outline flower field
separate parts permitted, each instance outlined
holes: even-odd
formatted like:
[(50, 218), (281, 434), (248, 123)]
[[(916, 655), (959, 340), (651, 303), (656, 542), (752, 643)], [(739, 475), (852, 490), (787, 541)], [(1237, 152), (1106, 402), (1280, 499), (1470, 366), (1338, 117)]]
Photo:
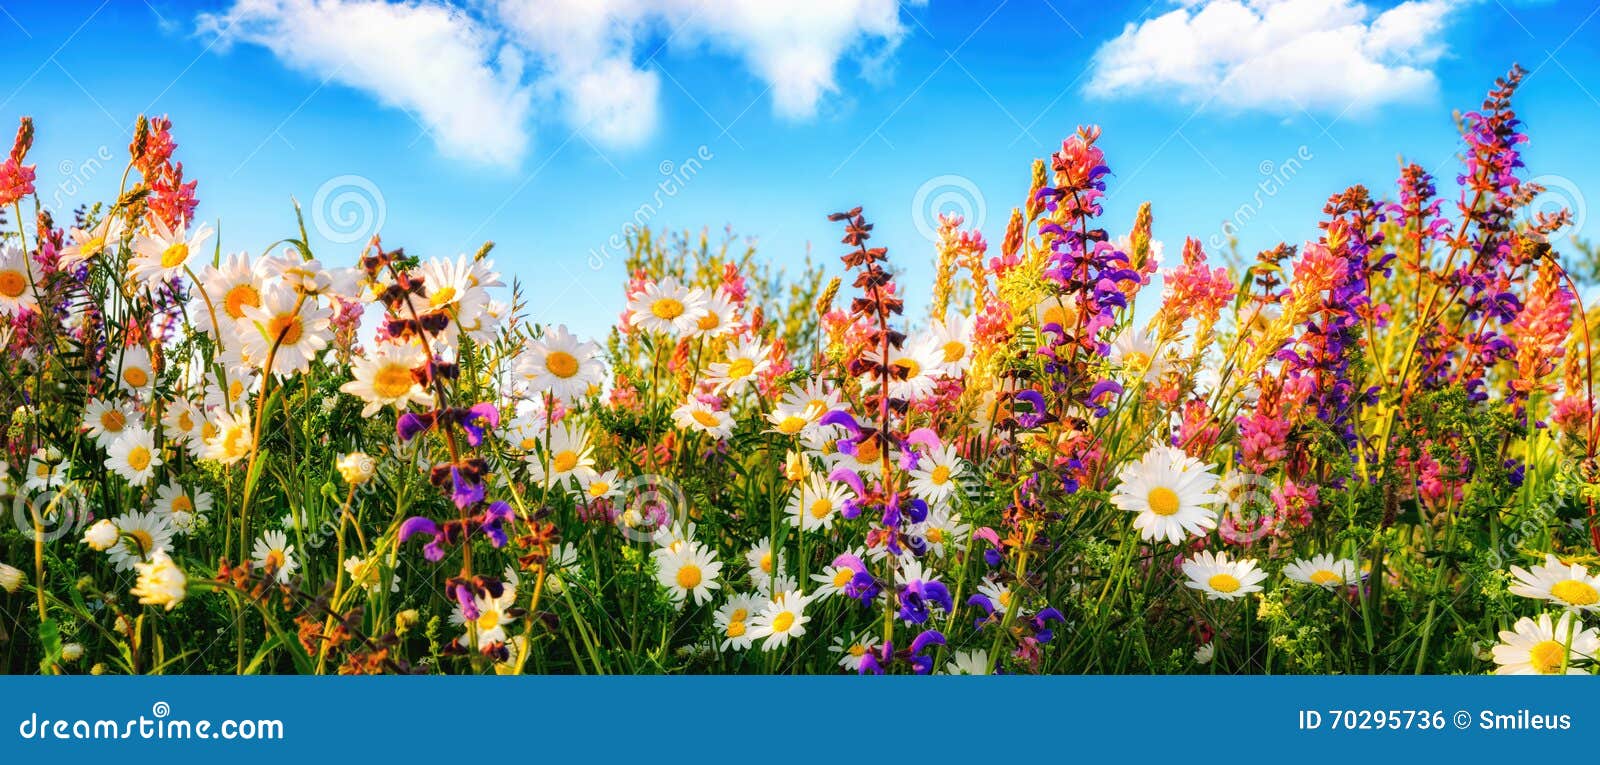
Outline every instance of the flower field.
[[(196, 212), (201, 185), (185, 177), (171, 121), (141, 118), (118, 195), (57, 221), (36, 198), (28, 118), (1, 169), (0, 318), (4, 525), (0, 527), (0, 666), (8, 673), (120, 674), (921, 673), (1590, 673), (1600, 647), (1600, 496), (1592, 315), (1579, 299), (1588, 253), (1554, 235), (1570, 217), (1527, 211), (1539, 188), (1523, 178), (1514, 68), (1462, 122), (1459, 174), (1443, 181), (1407, 164), (1393, 189), (1350, 188), (1328, 197), (1315, 239), (1249, 255), (1155, 242), (1149, 203), (1130, 221), (1101, 216), (1113, 165), (1086, 126), (1016, 179), (1016, 207), (998, 244), (945, 216), (934, 252), (886, 252), (860, 208), (830, 215), (841, 236), (826, 266), (783, 275), (737, 241), (642, 233), (632, 240), (616, 324), (605, 337), (577, 337), (559, 316), (528, 315), (504, 254), (412, 254), (375, 235), (364, 247), (314, 252), (303, 224), (263, 250), (238, 250)], [(933, 258), (936, 277), (925, 310), (908, 311), (895, 264)]]

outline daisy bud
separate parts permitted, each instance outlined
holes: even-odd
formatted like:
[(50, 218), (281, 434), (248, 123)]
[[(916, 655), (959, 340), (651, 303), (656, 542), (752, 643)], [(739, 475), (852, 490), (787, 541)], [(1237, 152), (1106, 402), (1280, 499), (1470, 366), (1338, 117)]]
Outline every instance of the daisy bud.
[(187, 593), (187, 576), (164, 552), (157, 551), (148, 563), (136, 563), (135, 567), (138, 572), (137, 584), (128, 593), (138, 598), (141, 604), (162, 606), (169, 611), (183, 601)]
[(107, 550), (117, 543), (120, 533), (116, 525), (110, 519), (102, 519), (91, 526), (84, 536), (85, 543), (98, 552)]
[(95, 676), (104, 675), (107, 670), (106, 666), (102, 663), (95, 663), (90, 670), (90, 674)]
[(785, 468), (785, 476), (789, 481), (798, 482), (802, 481), (812, 472), (809, 461), (803, 453), (798, 451), (791, 451), (786, 455)]
[(84, 652), (83, 646), (78, 643), (67, 643), (62, 646), (61, 651), (61, 657), (64, 661), (71, 662), (75, 662), (81, 658)]
[(0, 564), (0, 589), (4, 589), (8, 593), (16, 593), (26, 579), (21, 569), (5, 564)]

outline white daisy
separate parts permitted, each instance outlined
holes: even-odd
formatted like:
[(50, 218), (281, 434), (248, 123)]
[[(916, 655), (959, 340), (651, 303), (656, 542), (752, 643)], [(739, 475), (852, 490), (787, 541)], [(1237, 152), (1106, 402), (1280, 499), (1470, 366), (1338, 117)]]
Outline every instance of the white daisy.
[(747, 595), (734, 595), (713, 613), (713, 623), (722, 639), (718, 646), (720, 650), (746, 650), (751, 646), (754, 636), (750, 634), (750, 619), (766, 601), (762, 599)]
[(796, 591), (784, 591), (774, 596), (750, 622), (749, 633), (752, 639), (763, 639), (762, 650), (769, 651), (782, 647), (791, 639), (805, 634), (805, 624), (811, 619), (803, 613), (809, 600), (803, 593)]
[(706, 433), (720, 440), (726, 439), (731, 435), (734, 425), (733, 417), (724, 410), (715, 409), (710, 405), (692, 397), (672, 412), (673, 421), (678, 428)]
[(771, 365), (767, 357), (768, 349), (759, 339), (752, 339), (734, 344), (726, 350), (726, 361), (710, 363), (707, 371), (706, 382), (711, 384), (718, 393), (731, 395), (736, 394), (755, 381), (756, 377)]
[(115, 370), (119, 387), (136, 394), (142, 394), (151, 389), (156, 381), (156, 374), (149, 351), (140, 346), (124, 348), (110, 368)]
[(1525, 597), (1549, 601), (1570, 609), (1588, 612), (1600, 611), (1600, 578), (1590, 574), (1586, 567), (1576, 563), (1566, 565), (1553, 555), (1546, 555), (1544, 565), (1534, 565), (1530, 571), (1517, 566), (1511, 566), (1511, 571), (1517, 582), (1508, 589), (1513, 593)]
[(264, 369), (270, 357), (272, 374), (286, 376), (307, 370), (311, 362), (331, 339), (329, 310), (299, 296), (293, 291), (280, 285), (267, 289), (260, 306), (248, 306), (243, 309), (246, 319), (240, 323), (241, 349), (256, 366)]
[(832, 641), (831, 650), (839, 655), (838, 664), (841, 668), (853, 672), (859, 672), (865, 656), (876, 649), (881, 643), (880, 639), (868, 631), (862, 631), (853, 635), (847, 640), (842, 636), (835, 636)]
[(1536, 621), (1526, 617), (1518, 620), (1512, 630), (1499, 632), (1500, 643), (1492, 648), (1492, 657), (1497, 666), (1495, 675), (1548, 675), (1553, 674), (1586, 675), (1588, 670), (1573, 665), (1593, 661), (1600, 648), (1600, 634), (1593, 628), (1585, 629), (1570, 611), (1563, 611), (1556, 622), (1547, 614), (1541, 614)]
[(108, 457), (105, 461), (105, 467), (123, 477), (133, 486), (144, 486), (154, 474), (154, 470), (163, 463), (155, 444), (153, 432), (141, 426), (129, 426), (107, 448)]
[(581, 502), (590, 503), (611, 499), (621, 495), (621, 488), (618, 470), (610, 470), (602, 473), (592, 471), (585, 473), (579, 473), (577, 477), (578, 487), (575, 493), (579, 498)]
[(421, 385), (413, 371), (425, 367), (427, 362), (426, 353), (415, 344), (380, 343), (369, 355), (352, 357), (351, 372), (354, 379), (341, 385), (340, 390), (361, 399), (365, 404), (360, 416), (368, 418), (384, 407), (391, 406), (403, 412), (409, 404), (430, 405), (434, 399)]
[(238, 463), (254, 450), (254, 437), (248, 412), (218, 410), (202, 425), (203, 445), (199, 458), (217, 462), (225, 465)]
[(932, 505), (946, 503), (959, 487), (955, 480), (965, 472), (963, 464), (953, 445), (944, 445), (938, 449), (934, 449), (919, 459), (917, 467), (910, 472), (910, 482), (908, 487), (913, 495)]
[(1155, 340), (1145, 332), (1127, 326), (1116, 338), (1111, 345), (1109, 359), (1131, 378), (1141, 379), (1147, 382), (1154, 382), (1160, 378), (1165, 370), (1165, 365), (1158, 355)]
[(210, 512), (213, 502), (212, 495), (202, 491), (190, 492), (176, 482), (170, 482), (157, 489), (157, 494), (153, 507), (154, 512), (165, 515), (177, 533), (189, 533), (196, 527), (198, 518), (204, 516)]
[(933, 324), (930, 332), (933, 346), (939, 351), (938, 371), (947, 377), (960, 377), (970, 366), (973, 354), (971, 349), (973, 325), (973, 318), (958, 316)]
[(1201, 551), (1182, 564), (1182, 571), (1188, 579), (1187, 586), (1205, 593), (1208, 599), (1221, 600), (1231, 600), (1262, 590), (1260, 583), (1267, 577), (1265, 573), (1257, 568), (1254, 560), (1246, 559), (1235, 561), (1230, 560), (1225, 552), (1214, 554), (1209, 551)]
[(594, 460), (588, 434), (580, 427), (563, 424), (549, 432), (548, 451), (541, 456), (530, 454), (529, 467), (530, 479), (542, 486), (547, 483), (552, 487), (562, 486), (570, 478), (582, 485), (582, 481), (589, 475), (594, 473)]
[(187, 578), (183, 571), (173, 562), (164, 550), (152, 555), (148, 562), (141, 561), (133, 564), (138, 573), (135, 585), (129, 592), (140, 604), (161, 606), (170, 611), (183, 601), (187, 593)]
[(516, 588), (507, 583), (498, 598), (485, 594), (474, 596), (474, 607), (477, 613), (470, 626), (465, 610), (459, 602), (454, 605), (450, 620), (453, 624), (467, 628), (459, 640), (463, 645), (471, 644), (476, 631), (476, 646), (480, 648), (496, 643), (507, 642), (506, 626), (514, 621), (505, 612), (515, 604)]
[(673, 601), (681, 607), (685, 603), (688, 596), (692, 594), (696, 605), (702, 605), (712, 597), (712, 590), (720, 589), (721, 585), (716, 579), (720, 573), (722, 565), (710, 550), (696, 543), (682, 546), (657, 561), (658, 566), (657, 579), (667, 589)]
[(186, 398), (179, 398), (165, 404), (162, 414), (163, 434), (166, 440), (182, 444), (191, 444), (200, 439), (202, 415), (194, 404)]
[(701, 314), (706, 310), (707, 300), (701, 290), (684, 287), (672, 276), (657, 282), (649, 283), (631, 299), (628, 307), (629, 323), (640, 330), (677, 335), (696, 331)]
[(181, 223), (174, 231), (158, 218), (150, 218), (149, 233), (135, 233), (132, 242), (133, 257), (129, 263), (130, 273), (133, 278), (153, 287), (161, 282), (182, 275), (194, 254), (202, 249), (212, 233), (210, 227), (203, 223), (191, 232), (186, 223)]
[[(934, 391), (937, 387), (943, 356), (930, 338), (913, 341), (908, 339), (901, 347), (891, 346), (886, 363), (891, 366), (889, 385), (890, 396), (895, 399), (914, 400), (921, 399)], [(883, 363), (884, 355), (876, 350), (870, 350), (862, 356), (875, 363)], [(880, 377), (875, 371), (862, 381), (870, 387), (875, 387)]]
[(70, 228), (67, 233), (71, 243), (66, 247), (62, 248), (59, 254), (59, 266), (63, 269), (69, 269), (80, 263), (94, 258), (105, 252), (108, 247), (115, 248), (120, 242), (125, 228), (121, 216), (111, 215), (104, 218), (88, 229)]
[(196, 330), (218, 335), (217, 326), (232, 328), (245, 317), (245, 309), (261, 306), (266, 275), (259, 261), (253, 261), (246, 252), (230, 254), (220, 267), (208, 264), (199, 274), (199, 283), (205, 298), (191, 305)]
[(591, 387), (600, 383), (604, 375), (604, 367), (599, 358), (600, 347), (592, 341), (581, 342), (561, 324), (547, 329), (540, 339), (531, 343), (517, 365), (518, 372), (527, 380), (532, 391), (547, 392), (562, 400), (569, 401), (586, 394)]
[(702, 312), (696, 321), (695, 327), (690, 334), (695, 337), (714, 338), (728, 335), (739, 328), (736, 322), (736, 307), (729, 297), (719, 290), (704, 302)]
[(1217, 515), (1208, 505), (1221, 501), (1221, 497), (1210, 492), (1219, 480), (1209, 466), (1173, 447), (1156, 446), (1135, 462), (1127, 463), (1118, 473), (1119, 484), (1111, 499), (1113, 505), (1125, 511), (1138, 513), (1132, 524), (1146, 541), (1164, 540), (1178, 545), (1189, 535), (1203, 536), (1216, 527)]
[(25, 491), (36, 492), (56, 489), (64, 485), (67, 473), (71, 466), (70, 460), (65, 459), (62, 453), (54, 447), (44, 447), (35, 451), (30, 457), (27, 467), (27, 472), (23, 487)]
[(264, 532), (255, 542), (252, 551), (254, 565), (261, 570), (272, 574), (278, 584), (287, 584), (298, 565), (294, 556), (295, 548), (289, 543), (285, 533), (277, 530), (270, 530)]
[(1328, 589), (1357, 584), (1361, 581), (1361, 573), (1358, 565), (1353, 560), (1336, 558), (1330, 554), (1319, 554), (1307, 559), (1298, 559), (1285, 566), (1283, 570), (1284, 575), (1295, 582), (1320, 586)]
[(978, 650), (966, 650), (954, 652), (951, 659), (946, 665), (944, 674), (953, 675), (989, 675), (994, 672), (986, 650)]
[(830, 529), (846, 503), (854, 498), (854, 493), (844, 485), (826, 480), (824, 476), (815, 473), (793, 491), (786, 510), (790, 525), (806, 530)]
[(0, 245), (0, 314), (15, 316), (25, 312), (35, 312), (39, 309), (34, 287), (34, 280), (29, 259), (22, 249), (14, 244), (8, 242)]
[(142, 416), (123, 402), (96, 398), (90, 400), (85, 408), (82, 422), (83, 426), (103, 449), (130, 427), (139, 427), (142, 423)]
[(922, 539), (930, 553), (936, 556), (945, 556), (949, 550), (961, 551), (966, 549), (967, 540), (971, 530), (971, 524), (963, 521), (961, 515), (953, 511), (947, 506), (935, 506), (930, 508), (926, 517), (922, 523), (913, 525), (909, 533)]
[(134, 564), (151, 560), (156, 553), (170, 553), (173, 530), (167, 518), (154, 513), (127, 512), (111, 520), (118, 534), (117, 542), (104, 550), (119, 572), (134, 570)]

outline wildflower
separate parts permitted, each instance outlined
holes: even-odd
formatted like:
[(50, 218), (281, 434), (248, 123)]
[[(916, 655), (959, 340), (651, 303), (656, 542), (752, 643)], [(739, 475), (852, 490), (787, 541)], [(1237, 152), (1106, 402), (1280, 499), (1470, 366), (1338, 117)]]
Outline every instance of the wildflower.
[(220, 334), (222, 328), (231, 328), (246, 318), (245, 309), (261, 307), (267, 274), (259, 261), (252, 261), (248, 253), (233, 253), (220, 266), (206, 265), (199, 275), (199, 285), (204, 297), (195, 311), (195, 325), (199, 331)]
[(341, 477), (351, 487), (362, 485), (372, 480), (376, 473), (376, 462), (363, 451), (354, 451), (341, 456), (336, 462), (335, 466)]
[[(900, 345), (891, 344), (887, 356), (877, 349), (866, 351), (864, 359), (875, 365), (884, 365), (890, 368), (888, 392), (891, 398), (910, 401), (924, 398), (934, 391), (938, 383), (936, 374), (940, 372), (943, 363), (943, 354), (930, 339), (914, 342), (908, 341)], [(876, 376), (864, 382), (875, 384)]]
[(712, 591), (722, 587), (716, 578), (720, 573), (722, 564), (716, 560), (713, 552), (696, 542), (680, 546), (657, 560), (658, 569), (657, 574), (658, 581), (667, 589), (673, 601), (681, 606), (688, 595), (692, 594), (696, 605), (702, 605), (712, 597)]
[(673, 411), (672, 416), (675, 425), (681, 429), (697, 431), (710, 435), (720, 440), (726, 439), (732, 434), (734, 420), (726, 411), (716, 409), (708, 404), (695, 399), (690, 399)]
[(853, 672), (859, 672), (865, 656), (879, 646), (881, 641), (873, 634), (864, 631), (856, 633), (847, 639), (842, 636), (835, 636), (832, 641), (831, 650), (840, 656), (837, 662), (842, 669)]
[(253, 561), (257, 567), (273, 578), (278, 584), (288, 584), (298, 564), (294, 556), (295, 550), (294, 546), (288, 543), (287, 537), (282, 531), (268, 530), (258, 537), (252, 549)]
[(560, 486), (570, 479), (580, 484), (595, 472), (592, 446), (587, 431), (579, 427), (563, 425), (550, 431), (547, 452), (542, 459), (530, 460), (530, 478), (541, 485)]
[(948, 500), (958, 489), (957, 479), (966, 471), (953, 445), (945, 445), (929, 452), (923, 460), (919, 460), (916, 468), (910, 472), (909, 489), (913, 495), (931, 504), (939, 504)]
[(136, 346), (124, 349), (119, 357), (111, 368), (115, 370), (119, 385), (122, 389), (137, 395), (145, 393), (151, 389), (156, 381), (156, 375), (149, 351), (142, 347)]
[(75, 662), (82, 658), (84, 651), (83, 645), (79, 643), (73, 642), (62, 644), (60, 653), (62, 660), (68, 662)]
[(1512, 593), (1525, 597), (1544, 600), (1558, 604), (1568, 609), (1589, 612), (1600, 611), (1600, 578), (1590, 574), (1584, 566), (1577, 564), (1566, 565), (1553, 555), (1546, 554), (1544, 565), (1534, 565), (1530, 571), (1517, 566), (1511, 566), (1511, 572), (1517, 581), (1509, 588)]
[(356, 357), (351, 360), (353, 380), (340, 385), (340, 391), (360, 398), (365, 404), (360, 416), (369, 418), (383, 407), (392, 406), (402, 411), (410, 404), (430, 405), (433, 398), (421, 385), (417, 372), (425, 367), (427, 360), (425, 352), (414, 344), (398, 345), (380, 344), (369, 357)]
[(1165, 373), (1165, 366), (1157, 352), (1156, 341), (1146, 333), (1127, 327), (1119, 334), (1112, 344), (1109, 359), (1131, 378), (1141, 380), (1147, 383), (1154, 383)]
[(806, 481), (795, 489), (786, 508), (790, 524), (803, 530), (830, 529), (843, 507), (856, 497), (844, 486), (827, 480), (819, 474), (814, 473)]
[(1211, 492), (1219, 480), (1210, 467), (1173, 447), (1156, 446), (1137, 461), (1124, 466), (1118, 473), (1118, 486), (1110, 501), (1113, 505), (1125, 511), (1137, 513), (1133, 523), (1145, 541), (1165, 540), (1179, 545), (1187, 535), (1202, 536), (1217, 526), (1216, 512), (1205, 506), (1221, 501), (1221, 497)]
[(713, 623), (722, 639), (718, 646), (721, 651), (748, 649), (752, 644), (755, 636), (750, 633), (750, 618), (765, 601), (748, 595), (735, 595), (713, 613)]
[(92, 437), (103, 447), (107, 447), (129, 428), (140, 426), (142, 416), (119, 402), (96, 398), (90, 400), (85, 407), (82, 423)]
[(966, 373), (972, 362), (972, 342), (973, 318), (969, 316), (952, 318), (935, 323), (930, 332), (932, 345), (939, 351), (938, 371), (946, 377), (959, 377)]
[(97, 521), (85, 532), (84, 539), (85, 543), (95, 550), (103, 552), (115, 545), (120, 537), (120, 533), (115, 523), (109, 519), (102, 519)]
[(713, 363), (708, 366), (706, 380), (719, 394), (734, 395), (739, 393), (770, 365), (767, 348), (758, 338), (738, 343), (729, 348), (726, 354), (726, 361)]
[(600, 347), (592, 342), (580, 342), (562, 324), (548, 329), (540, 339), (532, 343), (517, 365), (517, 369), (533, 391), (546, 392), (558, 399), (569, 401), (585, 394), (591, 387), (599, 384), (604, 376), (604, 367), (599, 358)]
[(920, 523), (914, 524), (909, 531), (912, 536), (919, 538), (926, 547), (929, 554), (941, 557), (945, 556), (948, 550), (960, 551), (966, 549), (967, 538), (971, 530), (971, 524), (963, 522), (961, 515), (942, 505), (935, 505), (930, 507), (924, 520)]
[(113, 519), (114, 527), (118, 534), (116, 543), (103, 549), (119, 571), (134, 570), (136, 563), (151, 560), (155, 554), (170, 552), (173, 530), (168, 518), (154, 513), (128, 512)]
[(1181, 569), (1188, 580), (1185, 584), (1189, 587), (1203, 592), (1208, 599), (1232, 600), (1250, 593), (1262, 591), (1260, 584), (1267, 575), (1258, 569), (1254, 560), (1230, 561), (1226, 553), (1214, 553), (1202, 551), (1184, 562)]
[(1197, 665), (1208, 665), (1214, 660), (1215, 652), (1215, 647), (1213, 642), (1206, 642), (1195, 649), (1193, 653), (1193, 659)]
[(67, 233), (72, 242), (69, 246), (62, 248), (59, 253), (58, 266), (63, 269), (69, 269), (78, 264), (92, 259), (102, 254), (108, 246), (114, 247), (121, 239), (124, 228), (122, 218), (115, 215), (108, 215), (88, 229), (70, 228)]
[(170, 612), (183, 601), (187, 593), (187, 578), (183, 571), (172, 561), (165, 551), (156, 551), (147, 562), (140, 562), (133, 564), (138, 574), (135, 586), (129, 591), (141, 604), (162, 606)]
[(503, 547), (507, 540), (504, 526), (513, 519), (514, 513), (510, 506), (503, 502), (493, 502), (482, 512), (463, 519), (454, 519), (440, 523), (422, 516), (411, 517), (402, 522), (399, 533), (399, 542), (403, 544), (415, 536), (426, 536), (431, 538), (424, 547), (424, 557), (432, 563), (444, 559), (445, 547), (470, 542), (473, 532), (481, 533), (488, 538), (494, 547)]
[(134, 426), (128, 428), (111, 443), (105, 463), (106, 468), (120, 475), (135, 487), (144, 486), (154, 474), (154, 469), (163, 464), (155, 445), (153, 432), (141, 426)]
[(154, 512), (165, 515), (175, 530), (180, 533), (188, 533), (194, 529), (198, 519), (210, 512), (213, 501), (212, 495), (205, 492), (190, 492), (176, 482), (170, 482), (157, 489), (157, 495), (153, 507)]
[(1500, 643), (1492, 648), (1492, 656), (1496, 666), (1495, 675), (1548, 675), (1552, 674), (1587, 675), (1588, 670), (1573, 665), (1593, 661), (1600, 648), (1600, 634), (1593, 628), (1585, 629), (1572, 612), (1566, 611), (1554, 622), (1550, 614), (1541, 614), (1537, 620), (1525, 617), (1518, 620), (1511, 630), (1499, 632)]
[(19, 569), (8, 564), (0, 563), (0, 588), (9, 593), (16, 593), (26, 580), (24, 573)]
[(706, 309), (707, 300), (699, 289), (692, 290), (679, 284), (675, 278), (669, 276), (659, 282), (649, 283), (631, 299), (628, 308), (628, 320), (630, 325), (647, 332), (656, 332), (673, 335), (691, 333), (697, 330), (699, 318)]
[[(387, 564), (378, 556), (364, 557), (357, 555), (348, 557), (343, 563), (343, 567), (353, 586), (362, 587), (370, 593), (376, 594), (383, 589), (383, 571), (386, 565), (392, 569), (392, 561)], [(399, 578), (397, 574), (390, 574), (390, 592), (399, 592)]]
[(957, 651), (953, 653), (951, 659), (945, 666), (944, 673), (950, 675), (987, 675), (992, 674), (992, 666), (987, 651), (982, 649)]
[[(307, 370), (319, 351), (327, 347), (329, 339), (330, 312), (325, 308), (308, 302), (291, 290), (280, 285), (266, 290), (260, 306), (247, 306), (243, 308), (246, 319), (241, 323), (242, 351), (259, 367), (277, 376), (286, 376)], [(271, 369), (264, 368), (270, 361)]]
[(510, 586), (501, 586), (497, 595), (492, 591), (472, 596), (470, 608), (460, 602), (456, 603), (450, 616), (450, 623), (468, 628), (460, 639), (464, 643), (471, 641), (475, 632), (476, 644), (480, 649), (491, 644), (507, 642), (505, 626), (513, 622), (507, 611), (514, 606), (517, 588)]
[(132, 241), (134, 256), (129, 263), (131, 277), (152, 288), (162, 282), (183, 274), (195, 252), (201, 250), (212, 234), (210, 227), (203, 223), (191, 233), (185, 223), (170, 229), (161, 219), (151, 219), (149, 233), (136, 233)]
[(23, 487), (25, 491), (38, 492), (56, 489), (64, 485), (66, 480), (66, 475), (72, 463), (64, 457), (61, 452), (53, 447), (43, 447), (35, 451), (30, 457), (27, 469), (27, 477)]
[(749, 634), (752, 639), (763, 639), (762, 650), (769, 651), (782, 647), (791, 639), (806, 634), (805, 626), (811, 619), (802, 612), (810, 600), (800, 591), (785, 591), (775, 595), (750, 622)]
[(204, 439), (200, 457), (226, 465), (235, 464), (249, 455), (254, 449), (254, 439), (248, 413), (221, 411), (207, 424), (213, 434)]
[(1357, 584), (1361, 581), (1360, 570), (1355, 561), (1348, 559), (1337, 559), (1329, 554), (1318, 554), (1309, 559), (1298, 559), (1284, 567), (1283, 572), (1289, 579), (1298, 583), (1315, 585), (1330, 589)]
[(696, 321), (695, 328), (690, 334), (695, 337), (706, 338), (714, 338), (728, 335), (738, 330), (739, 326), (736, 322), (736, 304), (723, 290), (719, 290), (703, 304), (703, 311)]

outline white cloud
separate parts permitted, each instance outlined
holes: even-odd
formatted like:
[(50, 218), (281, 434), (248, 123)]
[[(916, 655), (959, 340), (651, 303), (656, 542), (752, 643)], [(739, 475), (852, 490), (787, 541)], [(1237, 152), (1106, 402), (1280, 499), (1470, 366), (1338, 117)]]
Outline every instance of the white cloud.
[(1446, 52), (1441, 38), (1447, 18), (1461, 0), (1410, 0), (1378, 12), (1359, 0), (1189, 0), (1184, 6), (1139, 24), (1127, 24), (1122, 34), (1101, 46), (1092, 60), (1093, 75), (1085, 91), (1096, 96), (1171, 95), (1190, 103), (1212, 103), (1229, 108), (1292, 115), (1308, 110), (1336, 113), (1366, 111), (1383, 104), (1416, 100), (1433, 94), (1438, 84), (1430, 67)]
[(813, 117), (823, 99), (838, 91), (837, 70), (842, 59), (854, 58), (868, 71), (894, 49), (905, 33), (896, 0), (807, 0), (801, 4), (768, 0), (471, 0), (470, 11), (440, 0), (237, 0), (226, 13), (200, 16), (202, 30), (266, 47), (291, 67), (372, 93), (383, 103), (416, 113), (446, 154), (490, 162), (515, 162), (526, 152), (534, 111), (554, 113), (604, 147), (630, 147), (649, 139), (658, 120), (662, 75), (652, 60), (663, 48), (678, 56), (708, 51), (738, 61), (748, 73), (769, 87), (773, 113), (792, 120)]
[(433, 3), (388, 3), (377, 0), (238, 0), (226, 13), (201, 15), (200, 31), (221, 35), (224, 44), (240, 41), (267, 47), (281, 62), (317, 78), (368, 92), (382, 104), (407, 111), (427, 129), (445, 155), (485, 163), (517, 163), (524, 155), (530, 141), (525, 127), (531, 115), (532, 93), (523, 82), (522, 53), (499, 43), (497, 35), (458, 9)]

